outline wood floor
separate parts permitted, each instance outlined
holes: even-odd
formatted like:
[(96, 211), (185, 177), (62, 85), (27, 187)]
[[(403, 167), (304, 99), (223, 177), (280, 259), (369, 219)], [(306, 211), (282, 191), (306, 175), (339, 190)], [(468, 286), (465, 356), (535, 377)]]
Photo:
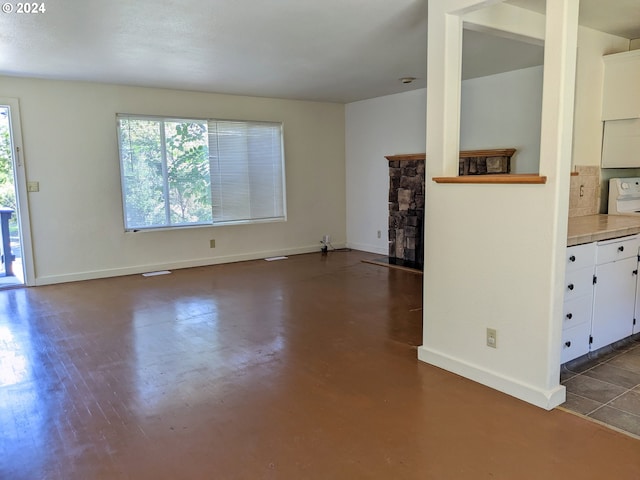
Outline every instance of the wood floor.
[(333, 252), (326, 256), (310, 254), (272, 262), (258, 261), (174, 271), (171, 275), (152, 277), (133, 276), (35, 288), (0, 291), (0, 479), (517, 479), (640, 479), (640, 441), (561, 410), (547, 412), (416, 360), (416, 346), (421, 343), (421, 275), (360, 262), (375, 256), (357, 252)]

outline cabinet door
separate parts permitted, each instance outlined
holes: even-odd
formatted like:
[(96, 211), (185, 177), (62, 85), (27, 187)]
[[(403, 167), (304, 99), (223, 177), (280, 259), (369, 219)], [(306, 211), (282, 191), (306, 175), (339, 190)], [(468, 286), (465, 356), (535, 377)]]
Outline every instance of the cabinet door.
[(589, 352), (589, 335), (590, 325), (587, 323), (563, 330), (562, 335), (561, 364), (586, 354)]
[(595, 350), (626, 337), (632, 334), (635, 302), (637, 271), (637, 258), (633, 257), (596, 266), (596, 273), (597, 281), (594, 291), (593, 318), (591, 334), (594, 339), (590, 350)]
[(640, 118), (633, 119), (611, 120), (605, 122), (604, 127), (602, 155), (601, 163), (603, 168), (636, 168), (640, 166)]
[(640, 50), (610, 55), (603, 57), (605, 66), (604, 77), (603, 99), (602, 120), (614, 120), (640, 117)]
[[(633, 334), (640, 332), (640, 282), (636, 280), (636, 308), (635, 312), (633, 316)], [(640, 268), (640, 262), (639, 262), (636, 268)], [(640, 255), (638, 255), (638, 260), (640, 260)]]

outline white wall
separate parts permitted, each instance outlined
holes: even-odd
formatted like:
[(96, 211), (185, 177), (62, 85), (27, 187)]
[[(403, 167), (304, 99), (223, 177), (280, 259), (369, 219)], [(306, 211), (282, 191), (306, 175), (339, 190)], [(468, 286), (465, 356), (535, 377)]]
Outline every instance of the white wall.
[[(166, 268), (176, 268), (319, 250), (322, 234), (331, 234), (335, 247), (344, 244), (346, 239), (344, 149), (344, 105), (306, 102), (75, 82), (67, 82), (1, 77), (0, 96), (19, 98), (21, 112), (27, 179), (40, 182), (40, 192), (29, 195), (36, 278), (36, 284), (41, 284), (133, 273)], [(278, 121), (284, 122), (288, 221), (283, 223), (211, 227), (125, 234), (123, 226), (115, 113), (170, 115), (190, 117)], [(209, 248), (210, 239), (216, 239), (216, 249)]]
[(543, 66), (538, 66), (505, 73), (467, 80), (462, 82), (460, 141), (461, 150), (504, 148), (515, 148), (517, 152), (512, 159), (512, 173), (537, 173), (539, 169)]
[[(387, 155), (425, 152), (426, 110), (426, 88), (407, 92), (346, 104), (346, 163), (347, 193), (347, 241), (351, 248), (388, 255), (388, 193), (389, 185)], [(503, 148), (518, 148), (518, 156), (514, 158), (514, 172), (536, 172), (539, 159), (539, 145), (542, 79), (542, 66), (464, 81), (462, 114), (464, 119), (461, 135), (462, 149)], [(504, 103), (493, 100), (497, 91), (506, 99)], [(518, 108), (509, 108), (513, 100), (518, 102)], [(377, 230), (381, 230), (381, 239), (377, 238)]]
[[(429, 5), (427, 137), (427, 197), (426, 201), (423, 343), (417, 353), (421, 360), (449, 370), (544, 408), (552, 408), (564, 401), (564, 387), (559, 385), (563, 250), (566, 246), (575, 60), (577, 37), (578, 0), (558, 0), (547, 3), (546, 29), (541, 29), (538, 36), (546, 41), (542, 117), (540, 174), (547, 176), (547, 183), (542, 185), (456, 184), (437, 184), (430, 179), (434, 176), (454, 176), (457, 169), (458, 110), (461, 19), (453, 9), (484, 5), (480, 0), (432, 0)], [(485, 346), (487, 327), (497, 329), (497, 349)]]
[[(398, 94), (347, 104), (345, 109), (346, 127), (346, 150), (347, 208), (346, 212), (348, 245), (352, 248), (388, 255), (388, 198), (389, 184), (387, 155), (424, 152), (426, 121), (426, 89), (420, 89)], [(381, 233), (381, 237), (377, 238), (378, 229)]]

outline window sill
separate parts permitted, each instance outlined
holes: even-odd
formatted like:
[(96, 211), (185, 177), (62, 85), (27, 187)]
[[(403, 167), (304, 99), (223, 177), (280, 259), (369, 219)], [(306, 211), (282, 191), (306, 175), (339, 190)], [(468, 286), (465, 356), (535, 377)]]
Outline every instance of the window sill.
[(493, 175), (472, 175), (449, 177), (433, 177), (432, 179), (435, 183), (452, 184), (546, 184), (547, 177), (536, 174), (497, 174)]
[(176, 230), (223, 227), (223, 226), (244, 225), (287, 222), (287, 217), (282, 218), (272, 219), (260, 219), (236, 221), (219, 222), (187, 225), (175, 225), (163, 227), (155, 227), (137, 228), (125, 229), (125, 233), (139, 233), (158, 232)]

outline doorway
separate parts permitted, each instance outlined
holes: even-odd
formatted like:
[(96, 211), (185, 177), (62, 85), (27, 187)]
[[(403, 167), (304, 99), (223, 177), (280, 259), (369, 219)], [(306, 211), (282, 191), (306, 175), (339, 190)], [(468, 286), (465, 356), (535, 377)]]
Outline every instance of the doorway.
[(26, 180), (25, 176), (18, 101), (14, 99), (0, 99), (0, 289), (5, 288), (32, 284), (33, 278), (33, 269), (28, 214)]

